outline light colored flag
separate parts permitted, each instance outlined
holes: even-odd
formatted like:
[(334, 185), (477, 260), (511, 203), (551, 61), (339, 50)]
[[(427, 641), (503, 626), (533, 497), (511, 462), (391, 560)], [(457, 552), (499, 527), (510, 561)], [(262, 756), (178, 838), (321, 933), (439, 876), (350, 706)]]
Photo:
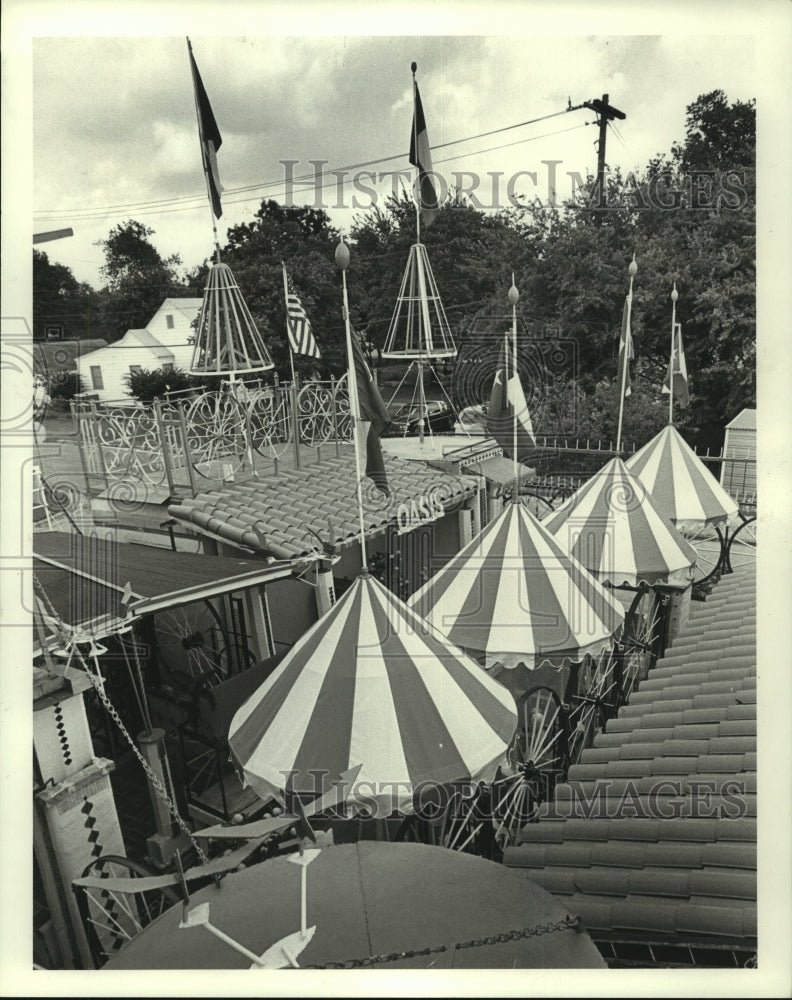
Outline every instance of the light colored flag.
[(312, 332), (311, 324), (296, 292), (284, 264), (283, 269), (287, 316), (287, 330), (292, 353), (309, 356), (317, 359), (321, 357), (319, 350)]
[(618, 381), (619, 393), (624, 386), (624, 397), (631, 395), (631, 382), (629, 362), (634, 356), (633, 344), (630, 325), (630, 313), (631, 305), (630, 298), (628, 295), (625, 300), (619, 347), (618, 374)]
[(509, 372), (509, 335), (507, 334), (501, 350), (487, 413), (487, 432), (497, 440), (507, 457), (513, 458), (515, 421), (517, 425), (517, 461), (525, 461), (535, 445), (535, 438), (529, 411), (518, 371)]
[(673, 376), (673, 401), (677, 403), (682, 407), (686, 407), (689, 403), (689, 396), (687, 370), (682, 340), (681, 324), (676, 322), (674, 333), (674, 345), (671, 358), (668, 366), (662, 389), (662, 393), (669, 394), (671, 390), (671, 380)]

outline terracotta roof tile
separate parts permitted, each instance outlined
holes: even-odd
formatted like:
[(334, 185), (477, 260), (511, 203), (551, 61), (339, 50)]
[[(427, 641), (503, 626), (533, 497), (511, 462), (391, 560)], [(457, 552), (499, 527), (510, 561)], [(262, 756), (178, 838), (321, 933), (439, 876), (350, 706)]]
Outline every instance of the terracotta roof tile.
[[(570, 770), (567, 782), (558, 786), (555, 802), (543, 804), (538, 821), (523, 829), (524, 843), (506, 851), (506, 865), (531, 865), (531, 878), (562, 894), (566, 906), (580, 914), (589, 930), (608, 939), (644, 938), (696, 944), (708, 941), (756, 947), (756, 685), (755, 596), (752, 591), (753, 567), (742, 565), (736, 573), (722, 577), (708, 600), (692, 606), (687, 628), (618, 714)], [(664, 809), (673, 808), (673, 818), (662, 818)], [(581, 810), (581, 802), (587, 802), (588, 818)], [(522, 850), (534, 853), (522, 860)]]

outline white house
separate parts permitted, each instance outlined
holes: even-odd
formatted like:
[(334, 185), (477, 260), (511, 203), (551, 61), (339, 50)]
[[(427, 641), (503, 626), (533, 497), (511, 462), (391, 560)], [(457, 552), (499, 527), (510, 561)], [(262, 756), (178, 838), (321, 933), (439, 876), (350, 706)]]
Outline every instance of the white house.
[(136, 369), (188, 369), (192, 358), (193, 322), (199, 314), (202, 298), (168, 298), (162, 304), (144, 329), (129, 330), (120, 340), (108, 346), (89, 353), (77, 359), (77, 369), (81, 375), (86, 392), (102, 401), (118, 401), (130, 398), (123, 378)]

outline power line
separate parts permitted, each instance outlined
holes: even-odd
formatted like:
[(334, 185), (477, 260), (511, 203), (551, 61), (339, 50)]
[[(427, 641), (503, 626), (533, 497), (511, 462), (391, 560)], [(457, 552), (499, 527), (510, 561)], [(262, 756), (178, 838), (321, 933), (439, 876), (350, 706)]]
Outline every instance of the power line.
[[(128, 210), (150, 208), (162, 205), (174, 205), (183, 204), (188, 211), (192, 206), (187, 203), (198, 201), (203, 208), (205, 200), (205, 194), (176, 198), (98, 206), (87, 211), (115, 214)], [(560, 111), (482, 133), (454, 140), (431, 147), (432, 151), (439, 150), (458, 144), (475, 140), (515, 129), (567, 114), (577, 108), (567, 108)], [(408, 154), (402, 153), (322, 171), (319, 177), (378, 165), (398, 159), (406, 159)], [(228, 189), (226, 195), (232, 195), (283, 186), (283, 179)], [(86, 217), (66, 209), (35, 210), (34, 215), (40, 221), (61, 216), (80, 218)], [(316, 181), (317, 174), (302, 174), (292, 179), (294, 183)], [(469, 155), (479, 155), (475, 152)]]
[[(341, 178), (336, 175), (356, 168), (354, 165), (295, 178), (290, 182), (294, 187), (301, 186), (317, 192), (331, 187), (337, 189), (353, 182), (353, 177)], [(196, 201), (196, 204), (181, 204), (188, 198), (152, 203), (139, 203), (143, 205), (171, 205), (175, 207), (152, 207), (134, 211), (135, 216), (160, 215), (183, 211), (191, 211), (206, 208), (204, 196), (195, 196), (189, 201)], [(483, 149), (437, 161), (438, 164), (449, 162), (462, 158), (481, 155), (490, 152), (568, 132), (584, 127), (591, 123), (585, 122), (570, 128), (552, 131), (500, 146)], [(62, 210), (69, 219), (76, 221), (86, 221), (95, 219), (110, 218), (120, 214), (120, 209), (112, 211), (87, 210), (81, 213)], [(230, 193), (258, 190), (280, 184), (282, 190), (271, 193), (271, 197), (285, 197), (286, 187), (284, 180), (245, 188), (233, 189)], [(223, 205), (244, 204), (249, 198), (223, 198)], [(356, 165), (360, 167), (386, 161), (382, 160)], [(130, 206), (121, 206), (126, 211)]]

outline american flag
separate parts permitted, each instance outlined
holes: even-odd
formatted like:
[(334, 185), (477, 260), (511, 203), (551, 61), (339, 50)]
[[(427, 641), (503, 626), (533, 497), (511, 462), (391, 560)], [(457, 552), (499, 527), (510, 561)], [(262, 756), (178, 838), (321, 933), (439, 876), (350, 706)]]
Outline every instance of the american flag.
[(291, 279), (286, 270), (284, 265), (283, 270), (286, 295), (287, 319), (287, 329), (292, 353), (317, 358), (321, 356), (313, 335), (310, 322), (295, 290)]

